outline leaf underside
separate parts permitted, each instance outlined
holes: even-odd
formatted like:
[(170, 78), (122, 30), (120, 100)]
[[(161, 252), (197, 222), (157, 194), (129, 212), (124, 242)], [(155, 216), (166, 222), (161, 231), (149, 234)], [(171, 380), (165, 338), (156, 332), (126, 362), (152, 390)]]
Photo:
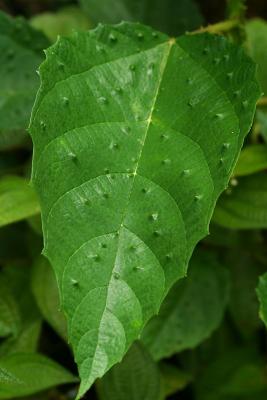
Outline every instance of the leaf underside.
[(208, 226), (217, 197), (226, 186), (246, 133), (250, 127), (259, 90), (254, 78), (256, 68), (240, 49), (228, 43), (224, 38), (207, 35), (185, 36), (175, 40), (139, 24), (123, 23), (116, 26), (100, 26), (95, 30), (61, 39), (47, 51), (47, 58), (40, 68), (42, 82), (33, 112), (30, 130), (34, 142), (33, 181), (40, 198), (45, 244), (44, 252), (55, 269), (60, 289), (62, 307), (68, 319), (68, 333), (82, 381), (78, 397), (82, 396), (95, 380), (121, 359), (131, 344), (140, 334), (147, 321), (157, 312), (164, 297), (174, 282), (185, 275), (188, 261), (197, 242), (208, 233)]

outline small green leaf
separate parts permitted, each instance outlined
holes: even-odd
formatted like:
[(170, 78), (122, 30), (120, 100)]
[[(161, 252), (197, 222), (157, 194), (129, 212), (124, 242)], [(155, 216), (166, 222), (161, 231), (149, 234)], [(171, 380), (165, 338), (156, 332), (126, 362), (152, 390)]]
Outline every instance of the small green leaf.
[(175, 40), (140, 24), (123, 23), (114, 27), (101, 25), (95, 30), (61, 39), (47, 51), (47, 59), (40, 69), (42, 83), (33, 112), (30, 129), (34, 144), (33, 181), (41, 202), (45, 247), (44, 252), (55, 269), (64, 311), (68, 320), (69, 341), (72, 345), (82, 381), (78, 397), (82, 396), (97, 378), (102, 376), (111, 366), (120, 361), (132, 342), (138, 338), (147, 321), (158, 312), (162, 301), (175, 281), (185, 275), (188, 261), (197, 242), (207, 234), (209, 222), (216, 200), (228, 182), (245, 136), (251, 125), (259, 90), (255, 77), (255, 66), (242, 50), (219, 36), (204, 35), (184, 36)]
[(29, 122), (31, 110), (38, 87), (39, 80), (36, 71), (43, 58), (42, 50), (50, 44), (43, 34), (30, 27), (26, 21), (22, 18), (18, 18), (14, 19), (0, 11), (0, 74), (1, 78), (0, 85), (0, 151), (18, 145), (27, 138), (26, 131)]
[(233, 173), (234, 176), (240, 176), (249, 175), (267, 169), (267, 145), (258, 144), (248, 146), (242, 150), (236, 166)]
[(34, 394), (46, 389), (59, 385), (64, 384), (77, 382), (77, 378), (64, 368), (55, 362), (40, 354), (21, 353), (17, 353), (0, 358), (0, 399), (9, 399)]
[(0, 227), (11, 223), (16, 222), (34, 215), (39, 213), (40, 209), (38, 201), (36, 195), (34, 191), (29, 185), (28, 181), (22, 178), (15, 176), (9, 176), (0, 179)]
[(79, 7), (69, 6), (70, 7), (61, 8), (57, 13), (46, 12), (36, 15), (32, 18), (30, 22), (32, 26), (36, 29), (40, 30), (54, 43), (57, 39), (58, 35), (62, 36), (66, 36), (71, 34), (75, 30), (86, 30), (90, 28), (90, 24), (88, 19), (84, 13)]
[(265, 172), (253, 175), (239, 178), (232, 181), (233, 185), (222, 195), (217, 204), (213, 217), (213, 221), (218, 224), (227, 228), (234, 229), (258, 229), (267, 227), (267, 180)]
[(66, 321), (63, 313), (59, 311), (60, 305), (59, 296), (59, 292), (54, 272), (48, 261), (44, 257), (40, 257), (35, 263), (32, 274), (32, 287), (35, 298), (39, 308), (44, 318), (63, 339), (67, 341), (67, 332)]
[(100, 400), (133, 400), (137, 399), (148, 400), (161, 400), (161, 389), (162, 391), (160, 374), (155, 362), (151, 358), (147, 351), (139, 344), (135, 343), (125, 356), (121, 363), (113, 367), (98, 383), (97, 387)]
[(178, 35), (197, 28), (203, 25), (204, 21), (197, 3), (195, 0), (181, 0), (177, 1), (169, 0), (154, 0), (152, 5), (151, 0), (117, 0), (111, 4), (109, 0), (79, 0), (82, 6), (92, 20), (96, 23), (100, 22), (107, 23), (118, 23), (122, 21), (137, 21), (151, 26), (170, 35)]
[(257, 294), (260, 304), (260, 317), (267, 327), (267, 273), (266, 273), (260, 277), (259, 282), (257, 289)]
[(209, 337), (214, 330), (218, 327), (222, 320), (229, 295), (229, 277), (227, 271), (219, 265), (215, 255), (211, 253), (196, 251), (190, 263), (189, 272), (188, 276), (179, 282), (172, 288), (164, 301), (158, 316), (153, 318), (148, 324), (143, 333), (142, 340), (152, 355), (154, 359), (159, 360), (163, 358), (168, 357), (183, 350), (193, 348), (200, 344), (203, 340)]

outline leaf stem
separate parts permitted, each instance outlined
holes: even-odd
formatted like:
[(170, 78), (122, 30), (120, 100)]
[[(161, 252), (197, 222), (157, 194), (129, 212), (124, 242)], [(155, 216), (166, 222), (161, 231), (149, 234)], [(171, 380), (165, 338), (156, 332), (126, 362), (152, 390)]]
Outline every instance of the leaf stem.
[(233, 20), (227, 20), (219, 22), (218, 23), (209, 25), (205, 27), (202, 27), (197, 30), (188, 33), (191, 34), (197, 34), (205, 32), (208, 32), (214, 34), (221, 34), (225, 32), (228, 32), (236, 28), (240, 25), (240, 21), (236, 19), (231, 19)]

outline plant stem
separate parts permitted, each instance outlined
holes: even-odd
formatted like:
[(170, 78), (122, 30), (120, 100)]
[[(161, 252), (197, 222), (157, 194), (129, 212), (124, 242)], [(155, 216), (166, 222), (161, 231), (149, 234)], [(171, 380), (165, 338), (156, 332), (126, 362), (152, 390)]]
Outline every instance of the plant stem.
[(215, 24), (209, 25), (205, 27), (202, 27), (199, 29), (188, 33), (191, 34), (197, 34), (205, 32), (213, 33), (214, 34), (220, 34), (226, 32), (228, 32), (236, 28), (240, 25), (240, 23), (237, 19), (233, 19), (231, 20), (227, 20), (219, 22)]

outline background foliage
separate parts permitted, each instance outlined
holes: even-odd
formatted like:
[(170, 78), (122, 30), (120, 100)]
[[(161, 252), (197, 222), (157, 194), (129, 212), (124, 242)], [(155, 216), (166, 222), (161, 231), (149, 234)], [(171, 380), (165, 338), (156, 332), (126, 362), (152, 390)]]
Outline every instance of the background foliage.
[(201, 241), (190, 263), (188, 276), (175, 284), (164, 301), (158, 316), (154, 317), (146, 327), (138, 342), (133, 345), (121, 363), (115, 366), (89, 390), (85, 398), (102, 400), (139, 399), (149, 400), (180, 399), (208, 400), (267, 399), (266, 350), (267, 300), (267, 256), (266, 252), (267, 206), (267, 96), (267, 6), (265, 1), (216, 0), (182, 1), (117, 0), (111, 7), (107, 0), (52, 0), (0, 0), (0, 33), (0, 399), (14, 398), (31, 399), (70, 400), (75, 398), (78, 387), (77, 371), (68, 341), (65, 317), (60, 309), (58, 287), (54, 273), (48, 262), (41, 254), (43, 243), (39, 203), (33, 188), (28, 184), (31, 171), (32, 146), (27, 130), (34, 100), (39, 84), (39, 77), (35, 72), (44, 58), (43, 50), (56, 41), (58, 35), (69, 36), (73, 30), (83, 31), (94, 27), (99, 22), (117, 23), (121, 20), (140, 21), (173, 36), (214, 24), (207, 29), (223, 35), (242, 48), (258, 63), (257, 75), (263, 95), (258, 104), (252, 128), (246, 140), (228, 187), (219, 199), (211, 223), (209, 236)]

